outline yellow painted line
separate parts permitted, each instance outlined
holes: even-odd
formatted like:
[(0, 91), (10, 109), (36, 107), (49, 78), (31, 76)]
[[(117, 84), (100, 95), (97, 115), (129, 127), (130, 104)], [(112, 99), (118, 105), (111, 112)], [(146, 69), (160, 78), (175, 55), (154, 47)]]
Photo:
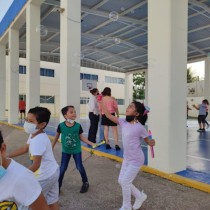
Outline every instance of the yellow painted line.
[(3, 124), (17, 129), (24, 130), (24, 128), (20, 126), (15, 125), (7, 123), (7, 122), (0, 121), (0, 124)]
[(145, 172), (159, 176), (166, 179), (174, 182), (177, 183), (190, 187), (200, 190), (205, 192), (210, 193), (210, 185), (205, 183), (200, 182), (192, 179), (188, 178), (175, 174), (169, 174), (158, 170), (147, 166), (142, 166), (141, 170)]
[[(210, 193), (210, 185), (205, 183), (200, 182), (192, 179), (188, 178), (175, 174), (169, 174), (158, 170), (147, 166), (142, 166), (141, 169), (141, 171), (148, 173), (153, 174), (157, 176), (161, 177), (179, 184), (181, 184), (185, 186), (194, 188), (205, 192)], [(82, 149), (98, 156), (104, 157), (113, 160), (120, 162), (124, 161), (123, 160), (123, 158), (113, 155), (90, 148), (83, 146), (82, 145)], [(19, 126), (9, 124), (5, 122), (0, 121), (0, 124), (8, 125), (8, 126), (19, 129), (23, 130), (23, 128)], [(50, 140), (54, 139), (52, 138), (54, 137), (49, 135)]]

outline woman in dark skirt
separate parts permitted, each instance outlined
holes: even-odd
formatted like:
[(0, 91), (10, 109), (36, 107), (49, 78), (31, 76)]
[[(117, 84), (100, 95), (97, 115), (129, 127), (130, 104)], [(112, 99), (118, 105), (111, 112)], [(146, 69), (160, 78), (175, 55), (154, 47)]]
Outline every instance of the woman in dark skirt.
[[(102, 111), (102, 118), (101, 125), (105, 126), (104, 127), (104, 135), (106, 143), (106, 149), (111, 149), (111, 147), (109, 143), (108, 135), (109, 131), (109, 127), (113, 128), (112, 129), (113, 134), (115, 143), (115, 148), (116, 150), (120, 150), (120, 148), (118, 144), (118, 135), (117, 124), (108, 119)], [(111, 89), (108, 87), (106, 87), (103, 91), (102, 93), (103, 97), (103, 101), (108, 111), (113, 115), (117, 114), (116, 115), (118, 118), (119, 116), (119, 114), (117, 102), (115, 98), (111, 96)]]

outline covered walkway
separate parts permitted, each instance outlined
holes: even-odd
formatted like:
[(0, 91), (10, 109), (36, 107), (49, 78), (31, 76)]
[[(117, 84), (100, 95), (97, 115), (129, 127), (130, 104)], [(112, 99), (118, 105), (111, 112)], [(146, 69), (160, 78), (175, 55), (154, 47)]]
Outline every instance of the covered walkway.
[[(196, 131), (198, 126), (196, 120), (188, 120), (188, 127), (186, 127), (187, 131), (187, 170), (181, 171), (175, 174), (179, 175), (184, 178), (184, 177), (207, 184), (204, 188), (201, 183), (200, 189), (206, 191), (207, 188), (210, 194), (210, 128), (206, 129), (206, 133), (200, 133)], [(105, 149), (105, 145), (101, 145), (101, 146), (95, 149), (94, 150), (97, 155), (105, 157), (121, 162), (121, 158), (123, 157), (123, 149), (120, 151), (116, 151), (115, 149), (107, 150)], [(53, 137), (56, 132), (57, 126), (59, 123), (59, 118), (52, 118), (46, 129), (47, 134)], [(89, 127), (89, 119), (85, 117), (80, 119), (80, 122), (84, 131), (85, 136), (87, 136)], [(145, 165), (149, 164), (148, 163), (148, 148), (145, 143), (142, 146), (146, 159), (145, 160)], [(83, 143), (83, 149), (91, 152), (92, 148)], [(120, 145), (122, 148), (121, 133), (120, 128), (118, 126), (119, 135), (119, 139)], [(111, 131), (110, 133), (110, 142), (114, 149), (114, 143)], [(176, 180), (171, 177), (170, 178), (170, 174), (165, 174), (166, 178), (176, 182)], [(22, 128), (23, 123), (19, 122), (16, 126)], [(163, 176), (163, 174), (158, 172), (157, 173), (153, 171), (148, 172), (155, 173), (158, 175)], [(196, 185), (192, 184), (192, 185), (193, 188)], [(158, 144), (158, 140), (156, 143)]]

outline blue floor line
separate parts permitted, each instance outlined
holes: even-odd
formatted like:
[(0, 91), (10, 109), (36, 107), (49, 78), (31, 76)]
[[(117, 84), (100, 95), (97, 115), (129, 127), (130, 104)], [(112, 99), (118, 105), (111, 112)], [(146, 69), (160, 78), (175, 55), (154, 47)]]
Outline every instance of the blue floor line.
[[(210, 184), (210, 160), (207, 164), (204, 160), (196, 159), (198, 160), (190, 160), (193, 158), (189, 157), (188, 159), (187, 170), (182, 171), (175, 173), (178, 175), (198, 181), (208, 184)], [(188, 130), (189, 135), (188, 136), (188, 140), (191, 139), (195, 139), (195, 141), (190, 142), (189, 140), (188, 144), (191, 143), (191, 144), (188, 148), (188, 155), (192, 156), (196, 154), (201, 151), (203, 151), (202, 152), (199, 157), (203, 157), (209, 158), (210, 156), (210, 152), (209, 154), (207, 149), (210, 145), (210, 140), (209, 143), (210, 138), (210, 134), (209, 132), (205, 134), (200, 134), (194, 131), (193, 129), (192, 131)], [(105, 144), (98, 147), (94, 149), (98, 151), (99, 151), (119, 157), (123, 158), (123, 150), (122, 148), (119, 152), (112, 148), (108, 150), (105, 148)], [(45, 130), (46, 133), (51, 136), (54, 136), (56, 132), (56, 128), (57, 122), (55, 121), (50, 123), (49, 124), (49, 125)], [(147, 147), (143, 146), (142, 149), (144, 153), (145, 157), (145, 163), (143, 164), (147, 165), (148, 164), (148, 160), (147, 155), (148, 151)], [(82, 142), (82, 145), (86, 147), (91, 148), (91, 147), (86, 144)], [(17, 123), (19, 124), (15, 124), (15, 125), (23, 127), (23, 123)], [(82, 126), (82, 127), (86, 127), (86, 123), (85, 126), (83, 121)], [(202, 166), (206, 166), (202, 168), (199, 167)], [(4, 121), (7, 122), (7, 120)], [(196, 168), (197, 170), (194, 169)], [(196, 171), (199, 170), (201, 171)]]

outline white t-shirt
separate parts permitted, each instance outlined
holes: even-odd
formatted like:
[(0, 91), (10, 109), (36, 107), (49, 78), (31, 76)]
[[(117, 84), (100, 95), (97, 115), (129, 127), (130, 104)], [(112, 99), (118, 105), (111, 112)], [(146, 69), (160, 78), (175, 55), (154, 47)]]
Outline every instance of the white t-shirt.
[(56, 171), (58, 167), (58, 165), (54, 157), (53, 151), (52, 150), (52, 146), (50, 140), (46, 134), (47, 133), (41, 133), (39, 134), (33, 138), (31, 138), (31, 134), (28, 139), (27, 144), (29, 144), (29, 151), (32, 156), (42, 156), (40, 168), (35, 172), (35, 174), (38, 180), (44, 180), (48, 178), (53, 175)]
[[(41, 193), (41, 187), (32, 172), (23, 166), (13, 160), (12, 159), (10, 164), (6, 170), (6, 174), (1, 178), (0, 179), (0, 209), (29, 210), (28, 206), (32, 204), (39, 196)], [(14, 207), (17, 206), (17, 208)]]

